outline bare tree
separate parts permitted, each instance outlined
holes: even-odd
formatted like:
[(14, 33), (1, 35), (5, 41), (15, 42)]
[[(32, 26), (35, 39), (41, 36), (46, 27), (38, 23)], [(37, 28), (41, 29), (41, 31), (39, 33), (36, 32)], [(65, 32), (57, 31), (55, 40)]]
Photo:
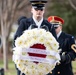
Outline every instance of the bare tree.
[(76, 0), (68, 0), (73, 9), (76, 10)]
[(17, 15), (15, 15), (20, 13), (18, 12), (25, 8), (26, 10), (26, 6), (27, 7), (29, 3), (28, 0), (0, 0), (0, 18), (1, 30), (2, 40), (3, 46), (3, 50), (4, 64), (4, 69), (7, 70), (8, 68), (8, 60), (7, 56), (8, 50), (8, 39), (11, 29), (11, 27)]

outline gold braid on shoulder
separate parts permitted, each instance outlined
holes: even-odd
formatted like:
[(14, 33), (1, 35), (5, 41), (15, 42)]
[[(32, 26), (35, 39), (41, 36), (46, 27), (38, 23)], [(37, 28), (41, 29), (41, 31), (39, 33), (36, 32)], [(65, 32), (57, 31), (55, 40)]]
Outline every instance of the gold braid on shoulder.
[(71, 47), (76, 54), (76, 44), (72, 44), (74, 45), (71, 45)]

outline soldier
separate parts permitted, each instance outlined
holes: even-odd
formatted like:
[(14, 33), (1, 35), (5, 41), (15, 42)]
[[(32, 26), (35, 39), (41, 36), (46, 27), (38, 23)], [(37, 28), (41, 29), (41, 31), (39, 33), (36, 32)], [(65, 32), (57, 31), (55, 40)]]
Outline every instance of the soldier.
[[(54, 28), (48, 21), (43, 18), (43, 17), (45, 10), (45, 3), (47, 3), (47, 0), (30, 0), (30, 1), (32, 5), (31, 11), (32, 15), (32, 17), (31, 18), (23, 19), (22, 19), (20, 24), (18, 28), (16, 33), (15, 38), (16, 40), (16, 37), (20, 36), (23, 32), (25, 30), (31, 28), (31, 29), (34, 28), (38, 27), (39, 28), (45, 28), (45, 29), (50, 31), (54, 36), (56, 39), (56, 33)], [(50, 28), (51, 28), (51, 29), (50, 30)]]
[(72, 66), (72, 61), (76, 58), (75, 54), (76, 56), (75, 50), (74, 52), (73, 48), (71, 48), (74, 44), (75, 46), (75, 41), (73, 36), (62, 31), (62, 25), (64, 24), (64, 20), (61, 18), (57, 16), (50, 16), (49, 18), (48, 16), (48, 21), (53, 24), (57, 35), (57, 41), (59, 42), (60, 48), (61, 49), (62, 49), (60, 54), (61, 58), (61, 62), (60, 60), (61, 63), (56, 65), (52, 72), (51, 72), (48, 74), (46, 75), (73, 75)]
[[(23, 35), (21, 34), (25, 31), (24, 30), (36, 28), (43, 28), (51, 32), (56, 39), (57, 39), (55, 30), (52, 24), (50, 24), (47, 20), (46, 21), (43, 17), (45, 10), (45, 5), (47, 2), (47, 0), (30, 0), (30, 1), (32, 5), (31, 11), (32, 15), (32, 17), (31, 18), (21, 19), (19, 20), (21, 20), (18, 28), (15, 35), (14, 40), (16, 40), (16, 38), (20, 36), (21, 35)], [(20, 75), (20, 71), (18, 70), (17, 69), (18, 73), (17, 75)], [(22, 75), (24, 75), (23, 73)]]

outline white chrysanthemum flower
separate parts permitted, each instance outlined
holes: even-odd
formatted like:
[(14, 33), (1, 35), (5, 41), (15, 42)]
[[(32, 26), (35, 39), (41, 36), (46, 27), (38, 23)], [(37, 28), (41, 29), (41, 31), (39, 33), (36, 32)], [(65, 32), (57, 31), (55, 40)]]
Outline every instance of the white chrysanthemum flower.
[[(32, 73), (32, 69), (28, 69), (25, 73), (27, 75), (31, 75)], [(28, 68), (28, 67), (27, 66), (27, 68)]]
[(51, 45), (52, 49), (54, 50), (58, 50), (59, 46), (59, 43), (53, 42)]
[(35, 69), (37, 66), (35, 63), (31, 62), (29, 62), (28, 67), (30, 69)]
[(13, 54), (17, 55), (21, 55), (22, 51), (22, 48), (20, 47), (16, 47), (12, 49), (14, 50)]
[(15, 46), (18, 47), (22, 47), (24, 44), (24, 40), (25, 39), (21, 38), (18, 37), (15, 41)]
[(43, 63), (38, 63), (37, 68), (37, 69), (41, 69), (40, 70), (44, 68), (44, 67)]

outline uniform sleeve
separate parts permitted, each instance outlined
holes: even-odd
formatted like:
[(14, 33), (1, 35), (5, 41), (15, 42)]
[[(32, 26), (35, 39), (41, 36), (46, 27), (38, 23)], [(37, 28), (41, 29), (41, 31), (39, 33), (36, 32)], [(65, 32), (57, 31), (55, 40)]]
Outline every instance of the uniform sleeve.
[(25, 29), (24, 30), (25, 26), (24, 23), (21, 21), (17, 30), (14, 37), (14, 40), (21, 35), (22, 35), (22, 34)]
[(20, 23), (23, 19), (27, 19), (27, 17), (26, 16), (22, 16), (18, 19), (17, 23), (18, 21), (18, 25), (20, 25)]
[(75, 40), (73, 36), (71, 36), (71, 37), (68, 43), (69, 43), (69, 48), (70, 52), (68, 54), (71, 60), (74, 60), (76, 58), (75, 54), (76, 55), (75, 51), (70, 47), (74, 44), (75, 44)]
[(68, 48), (67, 52), (68, 50), (67, 54), (62, 55), (61, 58), (61, 62), (65, 62), (65, 64), (67, 64), (74, 60), (76, 58), (76, 54), (72, 48), (71, 47), (74, 43), (75, 45), (75, 41), (73, 36), (71, 37), (69, 37), (68, 44)]
[(21, 35), (23, 35), (21, 34), (25, 31), (23, 30), (26, 30), (27, 25), (26, 27), (26, 20), (24, 21), (25, 20), (21, 20), (19, 24), (19, 26), (16, 32), (14, 37), (13, 46), (15, 46), (15, 44), (14, 44), (17, 37), (19, 37)]

